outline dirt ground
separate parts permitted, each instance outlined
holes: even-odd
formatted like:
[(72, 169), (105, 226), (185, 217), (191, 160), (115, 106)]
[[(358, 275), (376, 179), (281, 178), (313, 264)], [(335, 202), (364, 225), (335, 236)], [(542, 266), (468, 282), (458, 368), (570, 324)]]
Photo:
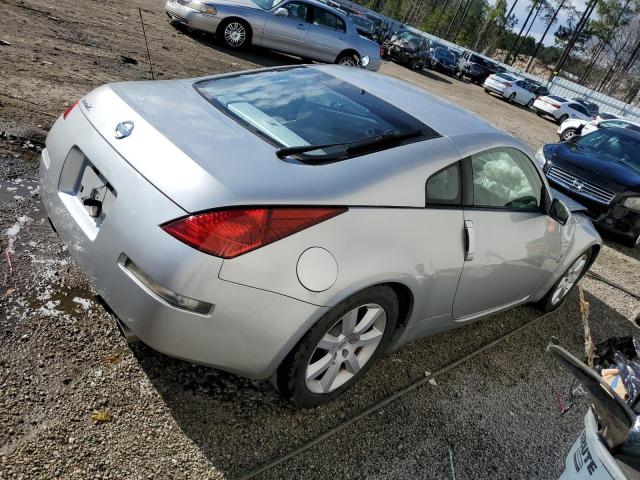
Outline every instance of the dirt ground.
[[(234, 478), (290, 451), (392, 393), (526, 323), (539, 313), (525, 306), (463, 328), (417, 342), (384, 357), (354, 389), (328, 406), (298, 411), (280, 399), (267, 382), (249, 380), (163, 356), (142, 345), (129, 347), (117, 332), (112, 315), (101, 305), (49, 226), (38, 198), (37, 163), (39, 149), (49, 127), (66, 106), (93, 88), (107, 82), (150, 78), (137, 7), (142, 8), (155, 73), (158, 79), (180, 78), (297, 62), (295, 58), (259, 50), (231, 54), (212, 39), (170, 27), (160, 1), (1, 0), (0, 41), (0, 70), (0, 279), (0, 478)], [(570, 395), (571, 382), (543, 352), (552, 339), (580, 355), (583, 346), (576, 294), (563, 308), (440, 377), (292, 459), (264, 473), (257, 478), (361, 478), (376, 479), (451, 478), (452, 464), (458, 478), (557, 478), (562, 470), (566, 453), (582, 428), (585, 400)], [(429, 71), (416, 73), (385, 62), (381, 73), (401, 77), (469, 110), (525, 141), (533, 150), (556, 139), (554, 123), (484, 93), (481, 88)], [(591, 324), (596, 341), (613, 335), (636, 333), (635, 319), (640, 311), (639, 301), (588, 277), (582, 282), (591, 305)], [(639, 253), (609, 240), (593, 270), (640, 293)], [(108, 411), (109, 422), (91, 421), (94, 410)], [(561, 416), (558, 398), (573, 407)]]

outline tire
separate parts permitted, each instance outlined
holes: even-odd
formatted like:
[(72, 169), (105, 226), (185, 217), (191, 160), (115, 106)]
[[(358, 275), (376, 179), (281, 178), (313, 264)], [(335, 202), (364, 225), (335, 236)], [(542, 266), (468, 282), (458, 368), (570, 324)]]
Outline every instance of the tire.
[(218, 35), (226, 47), (235, 50), (241, 50), (251, 44), (252, 32), (250, 26), (245, 21), (237, 19), (230, 19), (223, 22), (218, 29)]
[(526, 105), (527, 108), (532, 109), (533, 107), (534, 99), (531, 99)]
[(569, 140), (575, 136), (577, 131), (575, 128), (566, 128), (561, 135), (560, 139), (563, 143)]
[(639, 235), (634, 238), (629, 239), (625, 239), (622, 243), (626, 246), (630, 248), (635, 248), (639, 246), (640, 244), (640, 235)]
[[(592, 248), (579, 255), (571, 264), (549, 291), (536, 305), (539, 309), (545, 312), (550, 312), (559, 308), (565, 301), (569, 294), (587, 271), (593, 252)], [(562, 282), (571, 274), (570, 284), (566, 290), (560, 293), (559, 298), (556, 298), (555, 294), (561, 287)], [(572, 271), (582, 261), (581, 270), (572, 274)]]
[(516, 95), (516, 93), (512, 93), (508, 98), (508, 102), (511, 104), (515, 103)]
[(560, 125), (569, 118), (569, 115), (565, 114), (564, 114), (558, 119), (557, 123)]
[(485, 88), (484, 89), (485, 93), (489, 94), (490, 93), (489, 89)]
[[(385, 350), (396, 329), (399, 308), (397, 296), (389, 286), (380, 285), (371, 287), (355, 294), (330, 310), (309, 330), (284, 360), (276, 373), (275, 381), (279, 392), (286, 398), (298, 406), (314, 406), (323, 404), (336, 398), (358, 381)], [(363, 319), (366, 315), (370, 315), (372, 327), (365, 328), (364, 333), (368, 335), (367, 339), (370, 343), (360, 346), (355, 342), (355, 338), (363, 339), (357, 335), (358, 327), (362, 328)], [(315, 375), (308, 379), (308, 372), (313, 370), (315, 365)], [(373, 332), (378, 342), (371, 341)], [(354, 323), (356, 328), (348, 333)]]
[(360, 62), (360, 58), (357, 54), (353, 53), (343, 53), (337, 57), (335, 63), (341, 65), (354, 67), (358, 66)]
[(414, 58), (409, 61), (408, 68), (413, 71), (417, 69), (417, 59)]

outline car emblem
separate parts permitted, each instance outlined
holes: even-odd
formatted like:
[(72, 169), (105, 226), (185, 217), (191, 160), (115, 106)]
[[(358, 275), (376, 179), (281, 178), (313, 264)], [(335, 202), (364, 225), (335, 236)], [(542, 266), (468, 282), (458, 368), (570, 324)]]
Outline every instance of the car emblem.
[(82, 103), (87, 110), (89, 110), (93, 108), (93, 106), (92, 105), (88, 103), (86, 99), (84, 99), (83, 98)]
[(130, 136), (134, 127), (134, 123), (131, 121), (125, 121), (117, 124), (116, 126), (114, 135), (116, 139), (122, 139)]
[(583, 189), (584, 185), (584, 183), (577, 179), (574, 179), (572, 182), (572, 186), (576, 191), (580, 191)]

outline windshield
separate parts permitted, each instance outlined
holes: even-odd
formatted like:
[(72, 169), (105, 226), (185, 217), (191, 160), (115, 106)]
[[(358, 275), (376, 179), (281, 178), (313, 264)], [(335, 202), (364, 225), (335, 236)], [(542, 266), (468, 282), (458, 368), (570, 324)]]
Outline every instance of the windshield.
[[(296, 67), (284, 69), (236, 75), (197, 82), (194, 87), (215, 106), (245, 126), (279, 147), (286, 147), (354, 142), (387, 134), (399, 134), (417, 130), (422, 133), (415, 140), (435, 137), (439, 135), (414, 117), (360, 88), (314, 68), (304, 67)], [(315, 150), (315, 155), (332, 154), (332, 150)], [(314, 152), (304, 153), (311, 156)]]
[(269, 10), (279, 5), (285, 1), (283, 0), (252, 0), (253, 2), (261, 8), (265, 10)]
[(578, 138), (574, 143), (577, 149), (588, 152), (597, 156), (608, 160), (622, 162), (640, 172), (640, 136), (626, 134), (624, 131), (615, 129), (605, 129), (599, 130)]
[(509, 81), (514, 81), (517, 79), (505, 73), (496, 73), (495, 76), (503, 79)]
[(552, 96), (548, 96), (548, 98), (558, 102), (563, 103), (568, 102), (568, 100), (562, 97), (558, 96), (550, 95)]

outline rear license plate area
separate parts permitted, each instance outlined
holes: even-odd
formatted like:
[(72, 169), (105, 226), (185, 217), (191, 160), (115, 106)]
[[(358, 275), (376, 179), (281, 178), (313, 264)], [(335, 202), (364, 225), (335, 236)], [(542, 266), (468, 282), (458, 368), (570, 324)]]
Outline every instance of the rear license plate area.
[(82, 205), (86, 213), (95, 223), (96, 227), (100, 227), (102, 223), (108, 214), (114, 199), (114, 190), (108, 181), (92, 164), (87, 161), (82, 171), (76, 195), (77, 199)]

